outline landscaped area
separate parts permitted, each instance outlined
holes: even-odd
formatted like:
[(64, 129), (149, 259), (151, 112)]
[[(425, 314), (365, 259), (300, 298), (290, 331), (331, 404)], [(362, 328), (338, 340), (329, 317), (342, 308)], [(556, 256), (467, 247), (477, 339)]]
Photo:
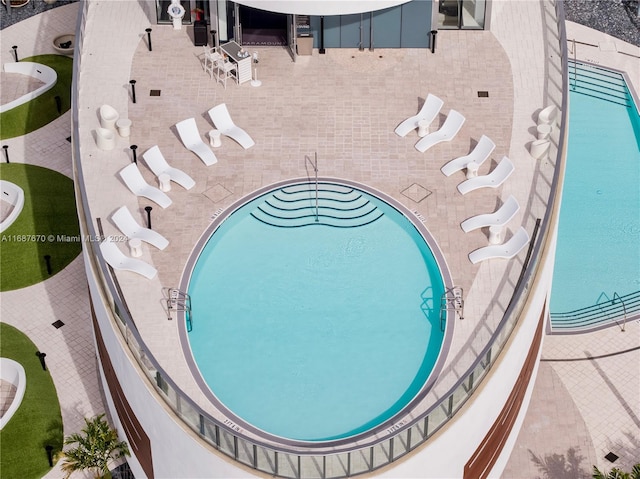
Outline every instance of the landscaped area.
[[(35, 284), (46, 279), (64, 269), (81, 251), (80, 234), (76, 211), (73, 183), (71, 179), (57, 172), (38, 166), (12, 163), (0, 165), (0, 178), (20, 186), (24, 191), (25, 200), (23, 210), (10, 227), (0, 235), (0, 291), (14, 290)], [(51, 272), (47, 268), (47, 255)]]
[[(39, 63), (53, 68), (57, 74), (57, 82), (52, 88), (34, 99), (22, 105), (0, 114), (0, 139), (3, 140), (24, 135), (40, 128), (57, 118), (70, 109), (71, 99), (72, 66), (74, 61), (65, 55), (39, 55), (22, 59), (22, 61)], [(60, 107), (59, 112), (56, 98), (59, 97)]]
[(3, 478), (18, 478), (23, 479), (40, 478), (50, 470), (46, 446), (51, 446), (53, 457), (62, 450), (63, 432), (62, 417), (55, 387), (49, 372), (44, 371), (36, 354), (38, 350), (28, 337), (15, 328), (4, 323), (0, 323), (0, 348), (3, 356), (21, 364), (25, 370), (27, 381), (26, 391), (21, 405), (7, 424), (0, 432), (0, 467)]

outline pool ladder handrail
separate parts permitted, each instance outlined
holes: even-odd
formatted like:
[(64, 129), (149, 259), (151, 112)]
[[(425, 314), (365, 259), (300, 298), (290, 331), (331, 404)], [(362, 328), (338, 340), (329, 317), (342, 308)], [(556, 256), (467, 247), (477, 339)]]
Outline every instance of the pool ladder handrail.
[(171, 311), (182, 312), (186, 312), (187, 329), (190, 333), (192, 329), (191, 312), (191, 299), (189, 294), (180, 290), (177, 288), (169, 288), (169, 296), (167, 300), (167, 308), (169, 312), (169, 319), (171, 319), (170, 315)]
[(310, 163), (315, 173), (315, 222), (319, 222), (319, 217), (318, 194), (318, 164), (317, 151), (314, 154), (315, 161), (312, 161), (308, 155), (305, 155), (305, 162)]
[(458, 315), (459, 319), (464, 320), (464, 309), (463, 288), (456, 286), (452, 286), (451, 288), (447, 288), (441, 297), (440, 315), (441, 329), (444, 332), (444, 323), (446, 319), (445, 315), (443, 313), (446, 311), (452, 311)]
[(614, 292), (611, 301), (611, 305), (615, 304), (616, 297), (621, 304), (622, 304), (623, 310), (623, 324), (621, 330), (623, 332), (625, 331), (626, 325), (627, 315), (626, 306), (624, 301), (617, 292)]

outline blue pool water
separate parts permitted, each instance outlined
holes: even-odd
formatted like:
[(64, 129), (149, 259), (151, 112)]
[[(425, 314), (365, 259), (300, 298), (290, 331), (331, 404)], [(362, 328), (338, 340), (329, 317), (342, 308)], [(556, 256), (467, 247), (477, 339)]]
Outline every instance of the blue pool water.
[(607, 87), (598, 88), (598, 80), (589, 81), (590, 89), (582, 88), (570, 93), (570, 125), (566, 173), (563, 193), (550, 308), (552, 313), (570, 312), (612, 299), (614, 293), (623, 296), (640, 290), (640, 118), (626, 87), (613, 84), (607, 79)]
[(362, 191), (333, 184), (321, 184), (318, 221), (316, 221), (315, 194), (308, 185), (286, 187), (254, 199), (228, 217), (207, 242), (194, 267), (189, 287), (192, 303), (193, 330), (189, 334), (190, 349), (201, 374), (216, 398), (236, 417), (270, 434), (296, 440), (318, 441), (348, 437), (373, 428), (401, 411), (424, 386), (440, 353), (443, 340), (439, 316), (440, 297), (444, 291), (442, 275), (430, 249), (414, 226), (392, 206)]

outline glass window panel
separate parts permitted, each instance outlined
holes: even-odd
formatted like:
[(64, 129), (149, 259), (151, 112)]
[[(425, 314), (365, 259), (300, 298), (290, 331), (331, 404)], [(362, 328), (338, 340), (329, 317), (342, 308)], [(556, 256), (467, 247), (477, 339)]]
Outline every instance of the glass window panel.
[(394, 437), (393, 458), (395, 460), (408, 452), (409, 448), (409, 434), (408, 430), (404, 430), (398, 434)]
[(390, 445), (388, 440), (374, 446), (373, 447), (373, 469), (380, 467), (389, 463), (391, 458), (390, 451)]
[(324, 477), (324, 471), (323, 456), (301, 456), (300, 459), (301, 477), (308, 479), (320, 479)]
[(185, 422), (195, 430), (198, 431), (200, 430), (200, 415), (198, 410), (183, 398), (180, 402), (180, 412), (182, 417)]
[(217, 446), (216, 429), (214, 424), (209, 418), (204, 418), (203, 430), (205, 439), (212, 444)]
[(247, 465), (251, 467), (254, 465), (253, 444), (238, 437), (238, 461)]
[(359, 450), (351, 452), (350, 456), (350, 474), (353, 475), (357, 474), (371, 470), (372, 465), (371, 460), (371, 448), (367, 448), (365, 449)]
[(424, 438), (426, 435), (426, 431), (424, 428), (424, 421), (420, 420), (414, 425), (410, 429), (411, 431), (409, 443), (409, 450), (413, 449), (424, 442)]
[(220, 450), (231, 457), (235, 457), (234, 441), (233, 436), (230, 432), (223, 430), (225, 429), (219, 428), (220, 438)]
[(438, 405), (431, 413), (429, 416), (428, 427), (428, 434), (430, 435), (434, 433), (439, 427), (447, 421), (447, 413), (446, 408), (448, 404), (448, 400), (444, 400), (443, 404)]
[[(347, 474), (348, 454), (336, 454), (327, 456), (326, 465), (326, 478), (328, 479), (345, 477)], [(352, 453), (351, 464), (352, 475), (354, 473), (354, 465), (358, 465), (358, 469), (355, 469), (358, 472), (362, 472), (368, 470), (368, 468), (362, 469), (360, 465), (363, 461), (358, 457), (361, 456), (360, 450)]]
[(298, 456), (284, 453), (278, 453), (278, 475), (283, 477), (292, 478), (297, 478), (298, 476), (297, 472), (298, 468)]
[(462, 0), (461, 19), (462, 28), (469, 29), (483, 29), (485, 21), (485, 0)]
[(464, 381), (454, 390), (453, 395), (452, 407), (451, 414), (454, 414), (464, 402), (469, 395), (468, 388), (468, 381)]
[(264, 471), (275, 476), (276, 472), (276, 466), (275, 451), (270, 450), (259, 446), (257, 449), (257, 466), (259, 470)]

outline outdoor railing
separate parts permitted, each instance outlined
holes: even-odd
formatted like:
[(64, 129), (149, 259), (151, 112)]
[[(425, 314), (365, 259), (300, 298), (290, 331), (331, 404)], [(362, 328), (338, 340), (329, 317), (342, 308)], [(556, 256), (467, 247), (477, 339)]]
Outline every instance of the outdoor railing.
[[(555, 0), (556, 23), (560, 39), (556, 37), (550, 46), (560, 52), (560, 64), (549, 65), (560, 77), (559, 94), (549, 100), (556, 103), (561, 113), (561, 122), (556, 146), (555, 167), (547, 206), (537, 234), (532, 237), (529, 255), (508, 307), (490, 339), (472, 364), (449, 391), (421, 415), (397, 428), (389, 435), (360, 444), (342, 452), (320, 453), (312, 447), (301, 450), (268, 444), (241, 436), (234, 428), (219, 421), (203, 410), (186, 394), (177, 385), (148, 350), (117, 290), (114, 280), (95, 243), (85, 242), (91, 269), (99, 276), (96, 280), (103, 298), (108, 304), (132, 353), (156, 391), (172, 409), (176, 415), (205, 441), (222, 453), (251, 468), (273, 475), (294, 479), (339, 478), (369, 472), (392, 463), (422, 444), (452, 418), (471, 396), (496, 360), (518, 321), (536, 279), (557, 209), (558, 183), (564, 161), (568, 112), (567, 71), (567, 54), (563, 7), (561, 0)], [(72, 91), (72, 125), (74, 174), (81, 227), (84, 233), (95, 237), (96, 233), (84, 185), (80, 146), (78, 141), (79, 123), (78, 99), (85, 24), (91, 2), (82, 2), (77, 28)]]

